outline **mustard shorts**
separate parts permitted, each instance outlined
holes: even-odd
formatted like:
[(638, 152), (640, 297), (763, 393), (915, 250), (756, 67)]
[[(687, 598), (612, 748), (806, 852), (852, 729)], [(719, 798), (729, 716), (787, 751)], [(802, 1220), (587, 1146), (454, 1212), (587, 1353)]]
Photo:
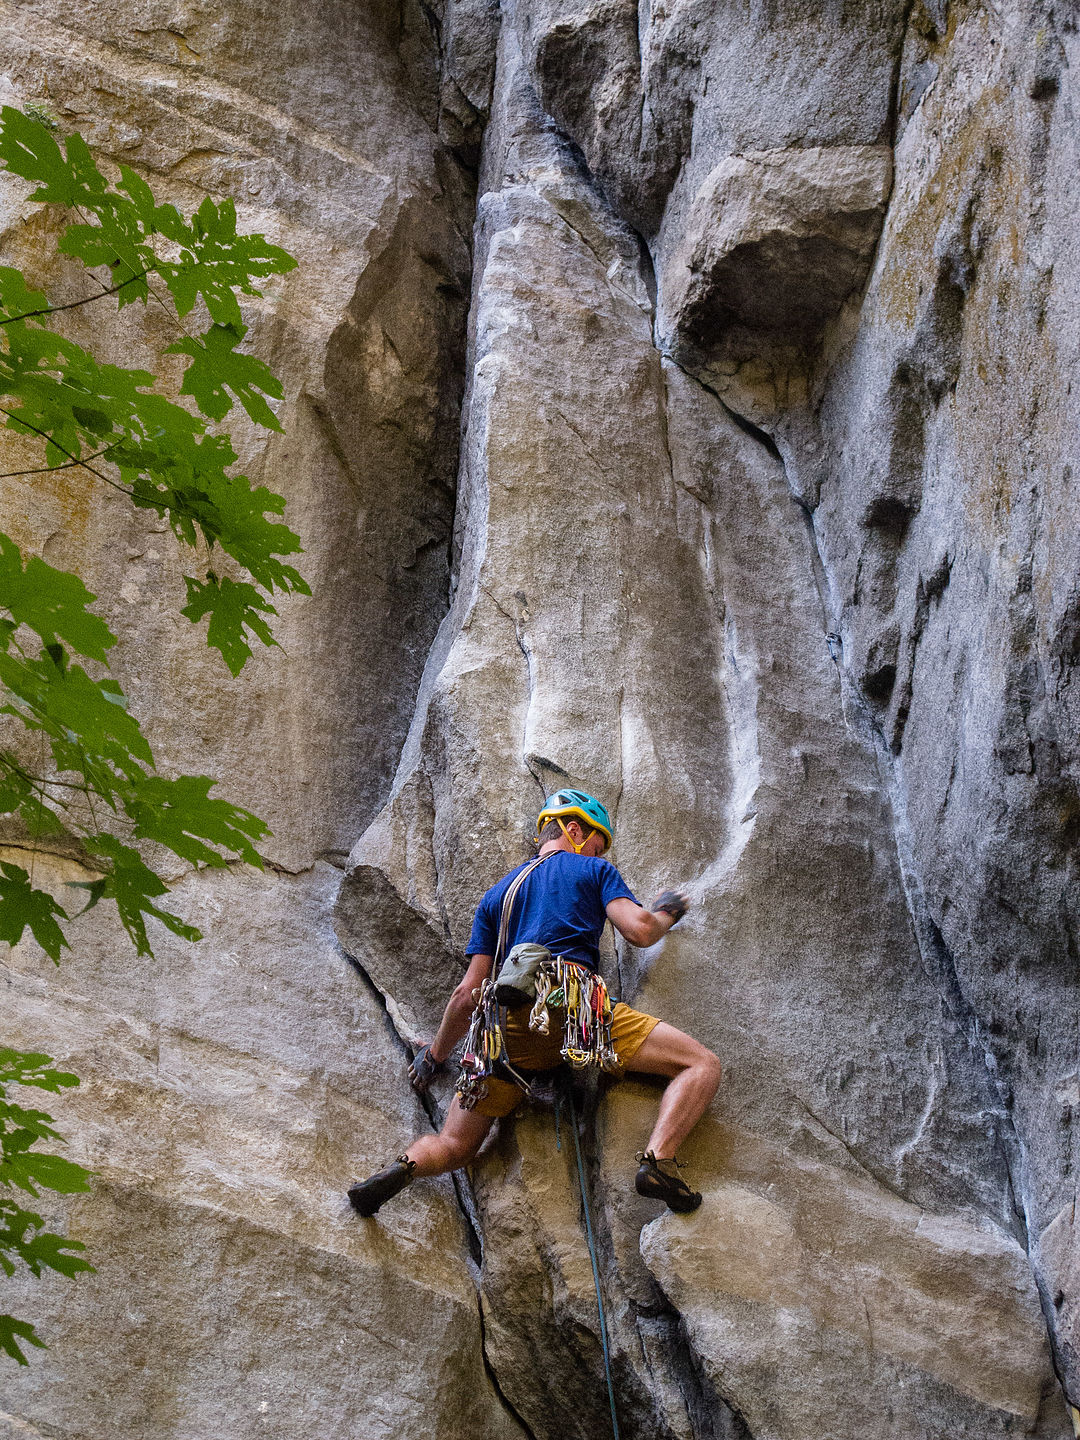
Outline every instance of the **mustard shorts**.
[[(508, 1011), (505, 1029), (506, 1055), (512, 1065), (524, 1072), (550, 1070), (563, 1063), (560, 1052), (565, 1028), (565, 1010), (549, 1010), (549, 1033), (545, 1036), (528, 1030), (529, 1006), (521, 1006)], [(625, 1069), (660, 1019), (635, 1010), (620, 1001), (613, 1006), (611, 1034), (613, 1045), (621, 1067)], [(475, 1105), (475, 1112), (495, 1119), (509, 1115), (524, 1098), (522, 1089), (512, 1081), (493, 1076), (487, 1079), (487, 1095)]]

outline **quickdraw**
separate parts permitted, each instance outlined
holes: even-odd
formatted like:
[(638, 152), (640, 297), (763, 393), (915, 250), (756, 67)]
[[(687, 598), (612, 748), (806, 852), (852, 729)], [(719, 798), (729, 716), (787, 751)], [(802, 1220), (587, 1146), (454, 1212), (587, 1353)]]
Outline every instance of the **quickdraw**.
[(549, 1033), (548, 1010), (564, 1009), (566, 1016), (561, 1056), (575, 1068), (596, 1067), (606, 1071), (618, 1070), (619, 1063), (611, 1038), (612, 1008), (606, 985), (601, 975), (580, 963), (558, 957), (541, 965), (537, 983), (537, 999), (529, 1018), (529, 1029), (541, 1034)]
[(464, 1044), (456, 1095), (463, 1109), (470, 1110), (487, 1094), (487, 1079), (505, 1049), (494, 983), (489, 979), (483, 982), (477, 1004), (472, 1016)]
[[(579, 963), (558, 957), (540, 966), (536, 983), (536, 999), (529, 1017), (529, 1029), (544, 1036), (550, 1033), (550, 1011), (565, 1010), (562, 1058), (574, 1068), (595, 1067), (605, 1071), (617, 1071), (619, 1064), (611, 1037), (612, 1007), (606, 984), (598, 973)], [(530, 1094), (529, 1084), (506, 1059), (506, 1046), (493, 982), (489, 980), (483, 983), (463, 1049), (457, 1095), (463, 1109), (470, 1110), (487, 1094), (487, 1080), (497, 1066)]]

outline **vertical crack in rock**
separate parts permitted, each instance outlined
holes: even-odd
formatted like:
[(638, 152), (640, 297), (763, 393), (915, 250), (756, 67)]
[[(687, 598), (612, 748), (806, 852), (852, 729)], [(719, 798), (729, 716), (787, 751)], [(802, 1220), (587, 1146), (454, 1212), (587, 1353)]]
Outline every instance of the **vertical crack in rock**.
[(895, 147), (897, 142), (901, 111), (901, 90), (906, 44), (914, 10), (920, 0), (906, 0), (898, 30), (899, 35), (894, 65), (890, 82), (889, 91), (886, 130), (890, 146)]
[(661, 1345), (670, 1363), (684, 1400), (693, 1440), (755, 1440), (744, 1419), (711, 1385), (702, 1365), (701, 1360), (688, 1334), (685, 1319), (669, 1302), (657, 1285), (657, 1305), (648, 1309), (637, 1307), (634, 1323), (643, 1334), (651, 1331), (650, 1341)]
[[(497, 1371), (491, 1360), (480, 1283), (480, 1268), (483, 1262), (483, 1248), (481, 1223), (467, 1175), (462, 1171), (453, 1171), (450, 1177), (463, 1222), (471, 1261), (471, 1270), (476, 1286), (476, 1300), (482, 1362), (495, 1394), (509, 1417), (521, 1430), (527, 1440), (537, 1440), (529, 1426), (514, 1406), (501, 1386)], [(380, 1008), (386, 1029), (401, 1054), (403, 1075), (415, 1052), (400, 1033), (390, 1012), (385, 995), (368, 974), (359, 960), (342, 948), (341, 953), (359, 976)], [(419, 1097), (434, 1132), (439, 1130), (445, 1116), (434, 1095), (430, 1091)]]
[[(626, 1296), (625, 1280), (620, 1271), (615, 1235), (609, 1220), (612, 1213), (611, 1177), (604, 1167), (596, 1125), (596, 1093), (592, 1087), (581, 1103), (580, 1119), (588, 1192), (615, 1370), (616, 1400), (624, 1434), (647, 1437), (669, 1432), (660, 1408), (660, 1394), (675, 1380), (693, 1440), (754, 1440), (741, 1416), (709, 1381), (681, 1314), (669, 1301), (659, 1284), (650, 1276), (648, 1302)], [(635, 1344), (641, 1359), (634, 1365), (627, 1353)], [(658, 1359), (663, 1367), (660, 1374), (654, 1368)]]
[(982, 1076), (987, 1098), (987, 1114), (993, 1117), (994, 1142), (1007, 1180), (1013, 1234), (1032, 1260), (1032, 1272), (1044, 1318), (1054, 1371), (1063, 1396), (1071, 1399), (1057, 1331), (1054, 1297), (1032, 1256), (1032, 1230), (1022, 1179), (1026, 1164), (1023, 1143), (1015, 1126), (1012, 1091), (1000, 1075), (994, 1051), (986, 1044), (978, 1011), (965, 994), (953, 956), (927, 905), (915, 864), (901, 781), (897, 777), (895, 752), (874, 716), (856, 699), (868, 730), (876, 739), (883, 780), (890, 797), (905, 892), (926, 971), (964, 1035), (975, 1061), (975, 1073)]
[(496, 1394), (507, 1413), (520, 1428), (527, 1440), (541, 1440), (530, 1427), (524, 1418), (509, 1399), (501, 1385), (496, 1368), (491, 1362), (486, 1323), (484, 1315), (482, 1291), (477, 1287), (477, 1309), (481, 1338), (481, 1349), (485, 1370)]
[[(359, 960), (340, 946), (340, 953), (360, 976), (379, 1008), (388, 1034), (400, 1052), (402, 1061), (401, 1072), (403, 1078), (416, 1052), (401, 1034), (390, 1011), (385, 994), (375, 983)], [(482, 1241), (473, 1201), (467, 1179), (462, 1172), (454, 1171), (451, 1176), (456, 1198), (464, 1221), (469, 1254), (474, 1266), (482, 1264)], [(418, 1096), (433, 1131), (439, 1131), (445, 1117), (431, 1091)]]

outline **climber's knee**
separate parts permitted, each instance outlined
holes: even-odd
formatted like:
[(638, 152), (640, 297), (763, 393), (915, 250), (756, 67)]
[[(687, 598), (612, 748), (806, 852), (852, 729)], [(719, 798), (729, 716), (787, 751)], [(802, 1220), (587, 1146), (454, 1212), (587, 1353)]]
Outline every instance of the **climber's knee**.
[(723, 1077), (723, 1069), (720, 1061), (714, 1052), (705, 1049), (699, 1063), (702, 1069), (703, 1076), (707, 1078), (714, 1092), (718, 1089)]
[(716, 1055), (700, 1042), (668, 1023), (660, 1022), (655, 1026), (627, 1065), (628, 1070), (659, 1074), (672, 1079), (689, 1069), (695, 1070), (703, 1080), (707, 1077), (718, 1085), (721, 1077), (721, 1065)]
[(457, 1169), (471, 1162), (479, 1150), (493, 1122), (490, 1117), (479, 1114), (474, 1110), (464, 1110), (455, 1096), (439, 1138), (445, 1148), (446, 1169)]

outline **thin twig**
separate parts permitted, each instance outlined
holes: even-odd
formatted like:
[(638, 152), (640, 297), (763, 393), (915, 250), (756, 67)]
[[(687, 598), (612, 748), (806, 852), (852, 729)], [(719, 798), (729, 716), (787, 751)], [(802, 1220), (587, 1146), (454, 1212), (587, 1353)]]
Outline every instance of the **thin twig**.
[[(38, 848), (37, 842), (38, 836), (32, 835), (31, 861), (29, 875), (29, 884), (32, 888), (34, 884), (35, 870)], [(43, 828), (42, 817), (45, 809), (43, 787), (38, 787), (39, 830)], [(41, 733), (41, 766), (44, 766), (46, 739), (44, 729)]]
[[(84, 465), (85, 461), (73, 460), (61, 465), (39, 467), (16, 472), (8, 472), (0, 473), (0, 480), (8, 478), (15, 478), (43, 473), (50, 473)], [(89, 456), (86, 460), (93, 460), (107, 454), (117, 444), (122, 443), (118, 441)]]
[[(0, 757), (0, 763), (9, 771), (19, 775), (33, 787), (47, 793), (47, 787), (54, 786), (75, 790), (81, 793), (87, 793), (92, 787), (96, 793), (104, 798), (102, 790), (84, 783), (66, 782), (56, 778), (48, 780), (30, 773), (6, 757)], [(48, 796), (59, 804), (65, 803), (57, 798)]]
[[(132, 492), (123, 485), (97, 470), (86, 461), (81, 459), (68, 450), (45, 431), (7, 409), (0, 406), (0, 414), (6, 415), (20, 425), (34, 432), (66, 456), (74, 465), (85, 469), (112, 487), (129, 496)], [(70, 468), (66, 467), (45, 467), (48, 468)]]
[[(65, 469), (75, 467), (81, 467), (121, 493), (130, 497), (134, 492), (93, 467), (87, 461), (97, 458), (105, 452), (97, 452), (86, 460), (78, 458), (46, 432), (0, 405), (0, 414), (6, 415), (20, 425), (32, 431), (52, 445), (69, 459), (70, 465), (43, 467), (43, 471), (14, 472), (15, 474), (24, 473), (44, 473), (53, 469)], [(175, 497), (171, 503), (163, 498), (161, 506), (202, 525), (197, 511), (176, 502)], [(111, 449), (121, 442), (117, 441), (106, 449)]]
[[(37, 776), (32, 775), (13, 762), (7, 756), (0, 756), (0, 766), (11, 772), (19, 775), (34, 789), (43, 797), (48, 799), (50, 803), (61, 806), (65, 811), (71, 807), (62, 799), (48, 794), (45, 787), (49, 784), (64, 784), (65, 782), (48, 782)], [(82, 789), (82, 787), (71, 785), (69, 788)]]
[(54, 314), (84, 305), (118, 292), (130, 284), (147, 276), (150, 272), (150, 266), (148, 269), (133, 275), (119, 284), (102, 290), (99, 294), (91, 295), (75, 301), (55, 306), (48, 306), (20, 314), (0, 319), (0, 327), (38, 316)]

